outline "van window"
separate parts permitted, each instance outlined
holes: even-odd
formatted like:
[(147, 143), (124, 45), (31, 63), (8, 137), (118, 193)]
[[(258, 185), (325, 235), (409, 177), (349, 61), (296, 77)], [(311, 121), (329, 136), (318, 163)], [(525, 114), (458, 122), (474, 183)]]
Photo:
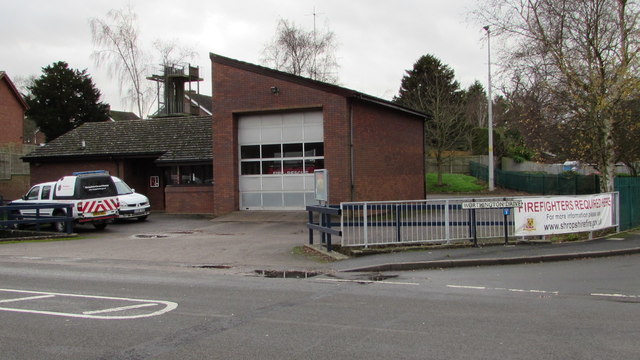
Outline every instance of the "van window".
[(26, 197), (27, 200), (37, 200), (40, 188), (39, 186), (34, 186), (29, 192)]
[(82, 199), (98, 198), (100, 197), (117, 196), (116, 188), (110, 176), (97, 176), (95, 177), (78, 177), (79, 187), (78, 186), (79, 194), (79, 198)]
[(51, 190), (51, 185), (46, 185), (48, 186), (43, 186), (40, 198), (42, 200), (48, 200), (50, 196)]

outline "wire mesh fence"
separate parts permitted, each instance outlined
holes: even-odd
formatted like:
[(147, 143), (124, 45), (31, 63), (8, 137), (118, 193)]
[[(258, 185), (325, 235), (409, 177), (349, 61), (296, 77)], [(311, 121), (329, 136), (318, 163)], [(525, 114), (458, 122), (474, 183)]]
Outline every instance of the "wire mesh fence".
[[(525, 172), (503, 171), (499, 169), (495, 169), (495, 185), (505, 188), (534, 194), (551, 195), (568, 195), (591, 194), (599, 192), (599, 177), (596, 175), (581, 175), (568, 172), (559, 174), (535, 173)], [(488, 167), (482, 164), (470, 162), (471, 175), (486, 181), (488, 177)]]

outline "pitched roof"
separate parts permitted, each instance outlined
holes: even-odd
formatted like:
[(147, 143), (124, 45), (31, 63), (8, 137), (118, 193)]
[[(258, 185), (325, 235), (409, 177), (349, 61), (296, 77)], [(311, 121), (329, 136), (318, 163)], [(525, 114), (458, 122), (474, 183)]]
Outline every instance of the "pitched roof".
[(193, 162), (212, 161), (212, 119), (209, 115), (198, 117), (164, 118), (110, 122), (88, 122), (42, 146), (38, 147), (22, 159), (29, 162), (44, 161), (53, 161), (63, 159), (84, 159), (148, 157), (157, 157), (156, 163), (163, 164)]
[(324, 82), (261, 66), (230, 58), (218, 54), (210, 53), (210, 58), (212, 62), (222, 64), (262, 75), (267, 76), (313, 88), (369, 103), (385, 107), (392, 110), (404, 112), (422, 118), (427, 118), (429, 115), (384, 99), (379, 98), (336, 85)]
[(120, 111), (110, 110), (109, 112), (109, 116), (113, 121), (130, 120), (138, 120), (141, 118), (135, 114), (136, 113), (130, 112)]
[(212, 97), (207, 95), (195, 93), (196, 92), (185, 92), (185, 97), (186, 97), (193, 102), (207, 113), (212, 115)]
[(8, 85), (9, 88), (14, 95), (18, 101), (23, 107), (26, 111), (29, 108), (27, 104), (22, 96), (15, 86), (14, 84), (6, 73), (5, 71), (0, 71), (0, 80), (4, 80)]

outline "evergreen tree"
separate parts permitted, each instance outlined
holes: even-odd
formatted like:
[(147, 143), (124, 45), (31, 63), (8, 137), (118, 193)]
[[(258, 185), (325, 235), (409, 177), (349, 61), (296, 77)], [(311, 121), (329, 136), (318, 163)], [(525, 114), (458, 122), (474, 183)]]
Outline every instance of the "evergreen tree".
[(109, 105), (99, 102), (101, 94), (95, 87), (90, 77), (85, 70), (80, 71), (70, 68), (66, 62), (60, 61), (43, 68), (43, 73), (40, 78), (34, 80), (33, 84), (28, 88), (30, 93), (25, 99), (29, 106), (26, 115), (33, 120), (45, 135), (48, 142), (86, 122), (104, 121), (108, 120)]
[[(443, 186), (442, 175), (444, 169), (443, 165), (451, 150), (455, 150), (465, 143), (465, 136), (471, 127), (465, 120), (465, 99), (464, 94), (455, 78), (454, 71), (448, 66), (432, 55), (424, 55), (416, 62), (411, 70), (407, 70), (402, 80), (398, 96), (394, 98), (395, 102), (428, 114), (429, 118), (425, 121), (425, 149), (433, 155), (436, 161), (438, 185)], [(428, 154), (425, 154), (425, 167), (426, 167)]]

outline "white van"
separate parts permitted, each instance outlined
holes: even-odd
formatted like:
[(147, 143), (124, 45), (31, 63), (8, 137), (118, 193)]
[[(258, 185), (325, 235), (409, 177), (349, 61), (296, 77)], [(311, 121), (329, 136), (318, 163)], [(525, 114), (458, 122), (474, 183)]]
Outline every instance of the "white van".
[(135, 190), (131, 188), (121, 179), (112, 175), (112, 179), (116, 187), (120, 206), (118, 213), (118, 219), (136, 219), (143, 222), (149, 216), (151, 208), (149, 200), (146, 196), (135, 192)]
[[(63, 204), (72, 204), (74, 223), (91, 223), (96, 229), (103, 230), (109, 222), (118, 217), (119, 203), (116, 186), (107, 171), (98, 171), (76, 172), (69, 176), (65, 176), (57, 181), (38, 184), (33, 186), (22, 198), (10, 203), (15, 205), (26, 204), (44, 204), (48, 203)], [(65, 216), (65, 209), (45, 209), (40, 210), (41, 215), (54, 216)], [(55, 230), (62, 232), (66, 230), (64, 222), (53, 222)], [(36, 210), (30, 209), (19, 210), (21, 215), (36, 216)]]

